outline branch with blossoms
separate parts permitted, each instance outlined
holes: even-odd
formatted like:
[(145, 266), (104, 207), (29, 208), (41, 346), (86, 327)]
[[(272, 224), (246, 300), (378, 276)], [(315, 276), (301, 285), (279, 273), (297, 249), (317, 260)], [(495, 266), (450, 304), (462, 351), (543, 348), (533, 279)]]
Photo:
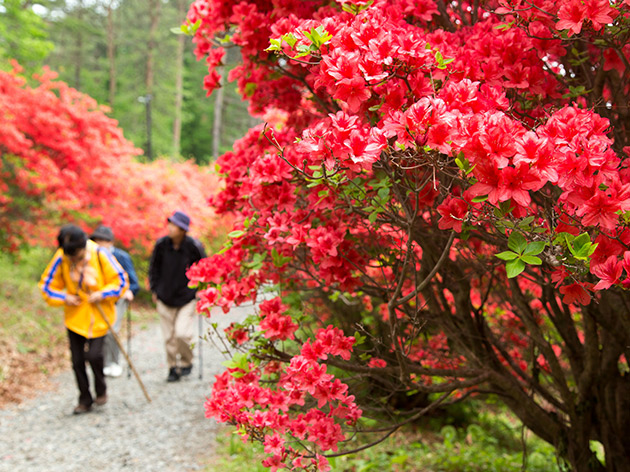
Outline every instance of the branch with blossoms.
[[(558, 454), (579, 472), (589, 463), (597, 470), (625, 470), (611, 458), (629, 456), (628, 446), (614, 439), (630, 433), (623, 398), (630, 396), (627, 381), (630, 320), (615, 307), (630, 306), (630, 175), (627, 164), (630, 141), (627, 116), (630, 77), (627, 65), (629, 12), (627, 2), (470, 2), (410, 1), (272, 3), (201, 0), (192, 5), (188, 21), (200, 21), (197, 48), (206, 53), (208, 38), (229, 28), (242, 52), (243, 66), (230, 74), (249, 98), (252, 110), (268, 116), (268, 126), (255, 128), (219, 160), (226, 189), (212, 200), (217, 210), (235, 214), (235, 228), (225, 250), (188, 271), (193, 283), (202, 283), (200, 310), (219, 304), (224, 310), (254, 298), (263, 285), (272, 285), (278, 299), (226, 333), (242, 350), (225, 376), (216, 379), (208, 414), (240, 426), (242, 434), (264, 442), (270, 468), (326, 468), (325, 456), (362, 428), (359, 410), (392, 430), (386, 419), (395, 417), (404, 422), (441, 401), (458, 401), (492, 391), (535, 433), (553, 445), (563, 437)], [(606, 453), (606, 466), (590, 452), (591, 441), (600, 441)], [(333, 338), (348, 345), (335, 354)]]

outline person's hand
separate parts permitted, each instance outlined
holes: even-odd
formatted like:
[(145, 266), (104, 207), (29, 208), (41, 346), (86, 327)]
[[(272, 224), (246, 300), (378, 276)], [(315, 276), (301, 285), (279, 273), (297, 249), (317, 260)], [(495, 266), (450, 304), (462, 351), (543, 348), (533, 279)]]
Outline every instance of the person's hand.
[(77, 306), (81, 304), (81, 298), (77, 295), (70, 294), (66, 294), (65, 300), (65, 304), (71, 306)]
[(157, 304), (158, 300), (157, 294), (155, 293), (153, 293), (152, 296), (152, 300), (154, 304)]
[(96, 303), (102, 301), (104, 297), (103, 296), (102, 292), (98, 291), (94, 292), (93, 292), (90, 294), (88, 299), (89, 303)]
[(130, 302), (134, 300), (134, 295), (132, 291), (130, 290), (128, 290), (124, 293), (123, 298), (123, 299), (127, 300)]

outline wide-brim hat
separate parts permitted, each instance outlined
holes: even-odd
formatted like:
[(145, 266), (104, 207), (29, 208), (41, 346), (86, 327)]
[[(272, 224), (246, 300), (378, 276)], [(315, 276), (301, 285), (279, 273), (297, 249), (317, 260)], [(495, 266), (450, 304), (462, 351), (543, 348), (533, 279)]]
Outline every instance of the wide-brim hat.
[(113, 241), (114, 239), (114, 233), (110, 227), (103, 225), (99, 225), (94, 231), (90, 237), (90, 239), (94, 240)]
[(180, 228), (185, 231), (189, 230), (190, 223), (190, 219), (188, 215), (181, 211), (175, 211), (171, 216), (167, 218), (167, 220)]

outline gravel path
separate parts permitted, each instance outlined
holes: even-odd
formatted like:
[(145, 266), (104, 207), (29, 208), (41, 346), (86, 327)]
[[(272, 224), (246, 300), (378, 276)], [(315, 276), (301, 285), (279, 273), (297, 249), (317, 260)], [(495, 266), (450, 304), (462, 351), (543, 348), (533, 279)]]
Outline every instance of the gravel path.
[[(196, 347), (193, 374), (175, 383), (166, 383), (167, 368), (162, 336), (157, 322), (145, 330), (134, 333), (132, 340), (132, 360), (152, 400), (149, 405), (133, 375), (128, 380), (126, 370), (120, 378), (108, 379), (108, 403), (84, 415), (72, 415), (72, 411), (77, 402), (78, 394), (73, 373), (69, 370), (55, 377), (56, 388), (18, 405), (0, 411), (0, 471), (14, 472), (29, 471), (66, 472), (79, 471), (180, 471), (203, 470), (204, 459), (212, 454), (217, 426), (215, 422), (204, 417), (203, 405), (215, 375), (221, 371), (224, 358), (211, 342), (196, 343), (203, 348), (203, 380), (199, 379), (199, 359)], [(252, 306), (241, 308), (226, 316), (219, 312), (210, 318), (222, 327), (253, 312)]]

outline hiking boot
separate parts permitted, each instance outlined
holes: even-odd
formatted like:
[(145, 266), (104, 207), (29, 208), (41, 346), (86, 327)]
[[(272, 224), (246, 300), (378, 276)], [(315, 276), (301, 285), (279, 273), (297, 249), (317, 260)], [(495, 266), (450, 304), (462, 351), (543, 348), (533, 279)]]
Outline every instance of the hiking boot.
[(73, 413), (74, 415), (78, 415), (90, 412), (92, 408), (90, 406), (82, 404), (80, 404), (74, 408)]
[(191, 365), (184, 367), (181, 368), (181, 376), (187, 376), (191, 374), (192, 369), (193, 365), (191, 363)]
[(106, 394), (105, 395), (99, 396), (95, 399), (94, 403), (98, 406), (101, 406), (106, 404), (108, 400), (108, 398)]
[(172, 367), (169, 371), (167, 379), (167, 382), (174, 382), (179, 381), (181, 376), (176, 367)]

